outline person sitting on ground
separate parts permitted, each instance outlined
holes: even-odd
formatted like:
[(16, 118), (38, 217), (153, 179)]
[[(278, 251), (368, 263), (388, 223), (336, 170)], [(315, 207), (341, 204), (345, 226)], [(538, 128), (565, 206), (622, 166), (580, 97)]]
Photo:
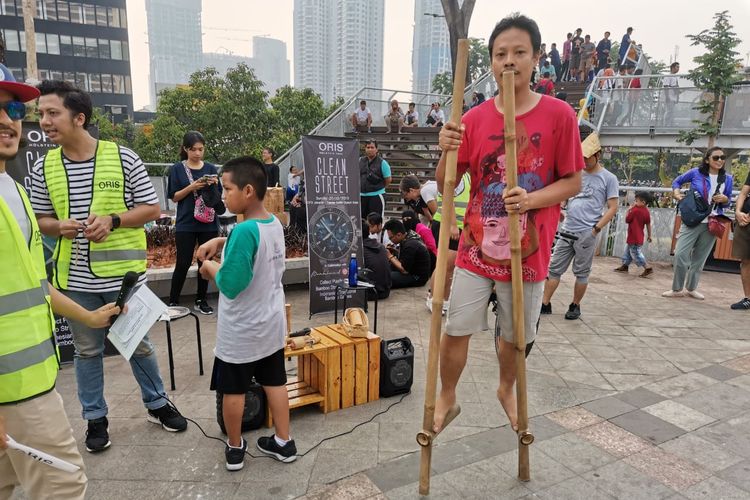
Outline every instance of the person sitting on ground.
[(403, 224), (407, 231), (413, 231), (418, 234), (429, 251), (431, 258), (431, 272), (434, 271), (437, 255), (437, 249), (434, 237), (430, 229), (420, 222), (416, 214), (413, 210), (408, 209), (402, 211), (401, 215)]
[(362, 131), (366, 129), (369, 134), (371, 132), (372, 116), (365, 100), (360, 100), (360, 106), (351, 116), (351, 121), (353, 132)]
[[(601, 148), (597, 133), (591, 133), (582, 144), (585, 165), (580, 193), (568, 200), (565, 218), (560, 227), (560, 232), (570, 236), (561, 237), (556, 241), (549, 266), (548, 277), (545, 283), (541, 309), (541, 314), (552, 314), (551, 299), (559, 285), (561, 276), (565, 273), (572, 262), (573, 273), (576, 278), (574, 287), (573, 300), (565, 314), (565, 319), (571, 320), (578, 319), (581, 313), (580, 304), (586, 291), (599, 233), (617, 213), (619, 194), (617, 177), (600, 164)], [(602, 210), (606, 207), (607, 211), (602, 216)]]
[(547, 95), (554, 96), (555, 91), (554, 88), (554, 84), (551, 79), (549, 72), (544, 72), (541, 80), (537, 84), (535, 88), (535, 92), (543, 95)]
[(647, 206), (651, 196), (644, 192), (639, 192), (635, 194), (634, 204), (628, 211), (626, 217), (626, 222), (628, 225), (626, 247), (621, 266), (615, 269), (616, 272), (622, 272), (627, 273), (630, 264), (635, 257), (636, 265), (645, 268), (640, 277), (647, 277), (653, 273), (653, 268), (648, 266), (642, 250), (644, 239), (644, 233), (643, 229), (646, 225), (648, 235), (647, 240), (650, 244), (652, 240), (652, 230), (650, 214)]
[(440, 103), (435, 101), (432, 105), (426, 121), (426, 125), (433, 127), (442, 127), (445, 120), (445, 116), (444, 113), (440, 107)]
[(409, 105), (408, 110), (404, 118), (404, 126), (409, 127), (419, 127), (419, 114), (415, 108), (416, 104), (412, 101)]
[(404, 125), (404, 114), (399, 105), (398, 100), (393, 99), (390, 104), (391, 106), (389, 112), (384, 116), (385, 124), (387, 131), (391, 133), (397, 130), (399, 134), (402, 133), (402, 129)]
[(426, 181), (424, 185), (421, 185), (417, 175), (410, 174), (403, 177), (400, 183), (400, 189), (402, 197), (406, 206), (422, 217), (425, 222), (430, 226), (433, 215), (437, 209), (436, 197), (438, 193), (436, 181)]
[(737, 199), (735, 214), (736, 225), (734, 231), (734, 236), (732, 248), (732, 253), (733, 257), (740, 260), (740, 266), (741, 282), (744, 294), (744, 298), (738, 302), (731, 305), (731, 309), (736, 310), (750, 310), (750, 171), (742, 187)]
[(543, 65), (542, 64), (541, 69), (540, 71), (543, 76), (548, 73), (549, 73), (549, 77), (548, 77), (552, 82), (556, 82), (557, 78), (555, 67), (551, 65), (549, 61), (545, 61)]
[(385, 223), (384, 227), (392, 244), (387, 247), (390, 255), (388, 259), (391, 266), (392, 289), (423, 286), (429, 280), (431, 259), (427, 248), (418, 234), (413, 231), (407, 231), (402, 221), (395, 219), (390, 219)]
[[(391, 287), (391, 272), (389, 262), (389, 254), (385, 247), (379, 242), (377, 238), (363, 238), (364, 256), (364, 268), (370, 269), (368, 273), (363, 273), (362, 279), (375, 285), (375, 289), (366, 291), (368, 300), (374, 300), (376, 295), (379, 301), (389, 296)], [(371, 227), (367, 219), (362, 219), (362, 234), (365, 235), (371, 231)], [(371, 214), (379, 217), (379, 214)]]
[[(297, 459), (297, 449), (289, 434), (289, 406), (284, 356), (286, 331), (285, 301), (282, 278), (284, 272), (285, 242), (283, 227), (277, 218), (264, 209), (263, 200), (266, 193), (266, 178), (263, 166), (257, 159), (245, 156), (228, 161), (222, 167), (226, 206), (232, 213), (244, 215), (244, 221), (236, 225), (229, 238), (215, 238), (199, 247), (198, 256), (205, 262), (200, 271), (204, 278), (214, 280), (220, 293), (214, 365), (210, 388), (223, 395), (223, 417), (228, 437), (225, 449), (226, 470), (233, 471), (242, 470), (248, 444), (241, 433), (246, 394), (251, 388), (253, 377), (265, 390), (276, 434), (258, 439), (256, 447), (263, 453), (287, 464)], [(211, 260), (221, 252), (222, 263)]]

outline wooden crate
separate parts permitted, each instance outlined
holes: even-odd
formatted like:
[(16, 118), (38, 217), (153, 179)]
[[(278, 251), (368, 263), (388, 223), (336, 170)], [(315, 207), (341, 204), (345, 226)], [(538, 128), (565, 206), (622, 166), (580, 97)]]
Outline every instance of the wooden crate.
[[(340, 384), (329, 383), (327, 388), (328, 392), (328, 403), (329, 411), (361, 404), (379, 399), (380, 355), (380, 337), (370, 332), (367, 338), (351, 338), (344, 331), (342, 326), (334, 324), (313, 329), (313, 333), (318, 335), (321, 339), (326, 338), (337, 346), (329, 349), (329, 365), (340, 364)], [(331, 371), (329, 371), (329, 382), (331, 379)]]
[[(330, 365), (328, 358), (330, 348), (335, 347), (333, 342), (320, 335), (315, 335), (321, 342), (296, 350), (285, 348), (284, 357), (297, 357), (298, 367), (297, 377), (288, 377), (286, 386), (288, 394), (290, 409), (313, 404), (317, 404), (326, 414), (329, 410), (328, 405), (328, 366), (335, 372), (340, 368), (338, 363)], [(273, 423), (269, 406), (266, 417), (266, 426), (270, 427)]]

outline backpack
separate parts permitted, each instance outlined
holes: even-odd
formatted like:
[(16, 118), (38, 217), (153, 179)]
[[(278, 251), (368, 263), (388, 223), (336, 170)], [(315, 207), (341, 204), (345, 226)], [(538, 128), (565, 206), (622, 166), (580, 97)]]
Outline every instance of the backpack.
[(548, 95), (550, 94), (549, 89), (549, 81), (540, 81), (537, 85), (534, 90), (537, 93), (544, 95)]

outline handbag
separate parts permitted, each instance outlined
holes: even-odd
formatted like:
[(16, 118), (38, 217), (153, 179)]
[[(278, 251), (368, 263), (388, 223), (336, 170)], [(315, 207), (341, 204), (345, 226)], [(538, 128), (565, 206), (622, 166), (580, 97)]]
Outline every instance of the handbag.
[[(201, 195), (198, 195), (195, 191), (193, 193), (195, 203), (194, 206), (194, 219), (202, 223), (212, 223), (215, 219), (215, 210), (207, 205)], [(194, 180), (191, 171), (183, 161), (183, 166), (185, 170), (190, 184), (194, 182)]]
[(708, 217), (708, 230), (710, 233), (718, 238), (722, 238), (724, 236), (726, 229), (725, 222), (731, 220), (723, 215), (712, 215)]

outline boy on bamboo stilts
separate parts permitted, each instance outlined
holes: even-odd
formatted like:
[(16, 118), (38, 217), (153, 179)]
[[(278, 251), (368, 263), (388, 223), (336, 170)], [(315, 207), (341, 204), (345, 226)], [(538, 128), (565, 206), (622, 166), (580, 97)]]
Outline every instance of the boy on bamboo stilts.
[(513, 389), (516, 377), (515, 350), (513, 340), (509, 212), (519, 212), (522, 240), (526, 349), (527, 356), (535, 339), (545, 281), (562, 201), (579, 192), (581, 184), (581, 171), (584, 167), (576, 118), (571, 108), (565, 102), (530, 91), (531, 75), (539, 60), (541, 37), (536, 21), (518, 14), (514, 14), (498, 22), (489, 38), (488, 47), (495, 79), (500, 88), (503, 71), (515, 71), (515, 90), (519, 187), (508, 190), (505, 174), (505, 154), (502, 94), (465, 113), (460, 125), (448, 121), (440, 132), (439, 144), (443, 152), (436, 173), (438, 185), (443, 186), (446, 163), (446, 151), (458, 149), (457, 179), (468, 171), (471, 177), (471, 191), (458, 250), (446, 326), (440, 349), (441, 391), (435, 406), (434, 432), (441, 431), (447, 410), (455, 404), (455, 389), (466, 362), (471, 334), (489, 330), (487, 303), (494, 286), (499, 301), (494, 329), (499, 348), (500, 380), (497, 394), (514, 430), (517, 430), (516, 401)]

